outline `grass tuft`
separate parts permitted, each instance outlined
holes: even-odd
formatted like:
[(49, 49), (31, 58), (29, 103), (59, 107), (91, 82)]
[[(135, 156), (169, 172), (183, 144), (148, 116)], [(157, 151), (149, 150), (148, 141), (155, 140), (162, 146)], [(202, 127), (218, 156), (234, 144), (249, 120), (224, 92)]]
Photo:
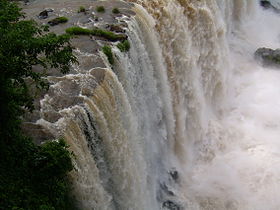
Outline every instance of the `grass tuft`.
[(66, 33), (70, 34), (71, 35), (90, 35), (92, 34), (92, 30), (79, 27), (75, 26), (73, 27), (71, 27), (66, 29)]
[(106, 55), (108, 60), (111, 65), (112, 65), (114, 64), (114, 60), (112, 50), (110, 46), (106, 45), (102, 47), (102, 52)]
[(120, 12), (118, 8), (113, 8), (112, 13), (117, 14), (121, 13)]
[(130, 44), (128, 40), (124, 40), (124, 41), (117, 44), (117, 46), (121, 52), (128, 52), (130, 48)]
[(96, 11), (100, 13), (104, 13), (105, 11), (105, 10), (104, 6), (97, 6), (96, 9)]
[(86, 10), (84, 6), (80, 6), (79, 11), (78, 9), (78, 13), (85, 12), (86, 12)]
[(116, 42), (117, 41), (123, 41), (127, 39), (127, 36), (123, 34), (117, 34), (110, 31), (105, 30), (97, 28), (91, 29), (85, 29), (80, 27), (74, 26), (76, 27), (71, 27), (66, 29), (66, 33), (73, 35), (91, 35), (95, 36), (102, 37), (110, 41)]

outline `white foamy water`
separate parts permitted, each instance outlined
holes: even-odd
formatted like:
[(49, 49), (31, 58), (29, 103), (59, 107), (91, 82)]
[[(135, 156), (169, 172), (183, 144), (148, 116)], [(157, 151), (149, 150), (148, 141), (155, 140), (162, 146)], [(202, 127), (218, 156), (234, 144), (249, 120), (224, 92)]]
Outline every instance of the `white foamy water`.
[[(280, 70), (261, 67), (254, 59), (253, 54), (258, 47), (266, 47), (275, 48), (280, 47), (279, 42), (280, 29), (279, 25), (280, 17), (268, 11), (263, 11), (255, 5), (251, 14), (244, 15), (237, 28), (233, 28), (233, 34), (228, 36), (229, 48), (229, 68), (224, 70), (229, 72), (227, 83), (227, 95), (225, 99), (225, 108), (218, 120), (214, 120), (209, 125), (208, 139), (201, 152), (204, 159), (199, 158), (192, 169), (191, 176), (192, 181), (190, 185), (193, 190), (190, 194), (195, 194), (199, 203), (199, 209), (228, 209), (251, 210), (261, 210), (265, 209), (276, 210), (280, 208), (279, 194), (280, 184), (280, 165), (280, 157)], [(206, 155), (207, 151), (211, 154)]]

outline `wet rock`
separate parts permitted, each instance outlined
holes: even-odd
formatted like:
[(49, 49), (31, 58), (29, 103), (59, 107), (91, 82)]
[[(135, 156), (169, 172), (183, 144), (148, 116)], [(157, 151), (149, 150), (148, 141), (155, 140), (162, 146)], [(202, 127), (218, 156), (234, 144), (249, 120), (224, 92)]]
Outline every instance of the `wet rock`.
[(28, 136), (32, 137), (36, 144), (39, 144), (47, 140), (50, 140), (56, 138), (50, 133), (51, 132), (42, 126), (34, 123), (23, 123), (22, 125), (22, 129), (24, 133)]
[(98, 84), (102, 83), (105, 77), (105, 70), (101, 68), (97, 68), (92, 70), (91, 69), (90, 73), (93, 77), (94, 75), (95, 80)]
[(40, 12), (38, 18), (40, 19), (44, 19), (48, 18), (48, 11), (46, 10), (42, 10), (44, 11)]
[(266, 9), (273, 7), (269, 1), (265, 0), (261, 0), (260, 3), (260, 5)]
[(170, 171), (169, 172), (169, 173), (172, 179), (176, 182), (177, 182), (179, 178), (179, 174), (177, 170), (173, 169)]
[(49, 12), (47, 13), (54, 12), (54, 9), (52, 8), (46, 8), (45, 11)]
[(161, 189), (165, 192), (164, 193), (170, 196), (174, 196), (175, 195), (174, 192), (171, 191), (165, 183), (161, 183), (160, 185)]
[(162, 207), (166, 209), (173, 210), (182, 210), (182, 207), (178, 204), (177, 204), (174, 202), (170, 200), (168, 200), (164, 202), (163, 203)]
[(126, 32), (124, 28), (123, 30), (123, 27), (119, 24), (110, 24), (112, 25), (107, 25), (106, 28), (111, 31), (118, 33), (125, 33)]
[(66, 23), (68, 20), (68, 18), (64, 17), (58, 17), (49, 21), (48, 22), (49, 25), (53, 26), (57, 25), (61, 23)]
[(42, 115), (45, 120), (50, 122), (53, 123), (57, 121), (62, 117), (58, 112), (52, 111), (48, 111), (46, 112), (42, 112)]
[(266, 0), (261, 0), (260, 3), (261, 6), (265, 9), (269, 9), (277, 13), (280, 13), (280, 10), (273, 6), (270, 1)]
[(264, 66), (275, 67), (280, 68), (280, 49), (275, 49), (275, 50), (268, 48), (259, 48), (254, 54), (256, 59), (260, 61), (261, 61)]

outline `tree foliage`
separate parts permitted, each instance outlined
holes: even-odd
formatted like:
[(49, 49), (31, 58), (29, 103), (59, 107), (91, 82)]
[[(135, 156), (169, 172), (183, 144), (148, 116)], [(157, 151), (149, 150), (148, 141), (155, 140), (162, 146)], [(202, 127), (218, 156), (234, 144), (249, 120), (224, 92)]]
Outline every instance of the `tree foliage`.
[(40, 89), (48, 89), (48, 82), (44, 79), (45, 71), (39, 72), (33, 72), (33, 66), (40, 66), (44, 69), (55, 68), (59, 69), (64, 73), (68, 72), (72, 63), (77, 61), (73, 54), (69, 34), (57, 35), (53, 33), (49, 33), (47, 27), (38, 25), (35, 21), (25, 20), (21, 9), (14, 3), (9, 2), (5, 0), (0, 0), (0, 112), (0, 209), (40, 209), (44, 210), (57, 209), (69, 209), (67, 202), (68, 185), (66, 177), (67, 172), (72, 171), (71, 153), (67, 150), (67, 146), (63, 140), (55, 141), (46, 143), (41, 146), (35, 145), (31, 139), (23, 135), (20, 127), (22, 116), (26, 110), (32, 111), (34, 98), (30, 92), (30, 84)]
[(68, 72), (71, 64), (71, 62), (77, 62), (72, 52), (72, 48), (69, 42), (70, 38), (68, 34), (58, 35), (51, 33), (46, 33), (48, 29), (46, 26), (39, 26), (36, 22), (29, 20), (23, 20), (23, 14), (16, 4), (2, 0), (0, 3), (0, 65), (1, 72), (0, 77), (0, 99), (1, 103), (0, 107), (1, 113), (1, 120), (0, 128), (5, 130), (0, 130), (0, 134), (5, 131), (9, 131), (13, 126), (15, 118), (22, 115), (24, 107), (32, 111), (33, 107), (33, 99), (30, 95), (27, 83), (26, 82), (26, 78), (31, 78), (37, 88), (48, 88), (48, 83), (43, 79), (44, 73), (33, 72), (32, 68), (37, 65), (41, 66), (45, 69), (50, 68), (58, 68), (64, 73)]

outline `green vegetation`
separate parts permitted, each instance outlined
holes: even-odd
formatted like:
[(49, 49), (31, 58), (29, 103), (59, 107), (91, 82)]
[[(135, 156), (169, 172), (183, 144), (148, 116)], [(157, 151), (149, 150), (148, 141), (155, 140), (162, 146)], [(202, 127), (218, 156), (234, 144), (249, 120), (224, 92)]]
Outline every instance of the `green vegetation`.
[(121, 13), (120, 12), (118, 8), (113, 8), (112, 13), (117, 14)]
[(104, 6), (97, 6), (96, 9), (96, 11), (100, 13), (104, 13), (105, 11), (105, 10)]
[(66, 29), (66, 33), (70, 34), (71, 35), (92, 35), (93, 31), (92, 33), (92, 30), (79, 27), (75, 26), (73, 27), (71, 27)]
[(97, 29), (93, 29), (93, 35), (96, 36), (102, 37), (105, 38), (110, 41), (119, 41), (127, 39), (126, 35), (122, 34), (117, 34), (110, 31), (100, 29), (96, 28)]
[(50, 24), (52, 26), (57, 25), (61, 23), (66, 23), (68, 20), (68, 18), (64, 17), (58, 17), (48, 22), (48, 24)]
[(86, 10), (84, 6), (80, 6), (79, 11), (78, 9), (78, 13), (85, 12), (86, 12)]
[(123, 41), (127, 39), (126, 35), (122, 34), (117, 34), (110, 31), (105, 30), (97, 28), (93, 29), (86, 29), (79, 27), (78, 27), (74, 26), (76, 27), (71, 27), (66, 29), (66, 31), (68, 34), (75, 35), (91, 35), (101, 37), (106, 39), (110, 41)]
[(117, 46), (121, 52), (125, 52), (129, 51), (130, 48), (130, 44), (128, 40), (124, 40), (124, 41), (117, 44)]
[(107, 45), (106, 45), (102, 47), (102, 52), (106, 55), (108, 60), (111, 65), (115, 64), (114, 63), (114, 59), (111, 47)]
[(35, 145), (31, 139), (23, 135), (21, 130), (22, 116), (27, 110), (32, 111), (34, 107), (33, 104), (34, 99), (30, 91), (30, 83), (27, 84), (26, 79), (32, 80), (34, 85), (39, 89), (48, 89), (48, 85), (47, 81), (43, 79), (44, 74), (32, 71), (33, 66), (41, 66), (45, 69), (53, 68), (57, 68), (64, 73), (68, 72), (72, 62), (77, 62), (70, 44), (70, 36), (65, 34), (63, 35), (57, 35), (53, 33), (47, 33), (47, 27), (39, 25), (33, 21), (25, 20), (20, 8), (14, 3), (4, 0), (0, 0), (0, 67), (1, 71), (0, 78), (0, 187), (0, 209), (17, 209), (40, 210), (69, 209), (67, 196), (69, 191), (69, 185), (66, 176), (68, 172), (72, 170), (71, 153), (67, 150), (67, 146), (63, 140), (46, 143), (41, 146)]

